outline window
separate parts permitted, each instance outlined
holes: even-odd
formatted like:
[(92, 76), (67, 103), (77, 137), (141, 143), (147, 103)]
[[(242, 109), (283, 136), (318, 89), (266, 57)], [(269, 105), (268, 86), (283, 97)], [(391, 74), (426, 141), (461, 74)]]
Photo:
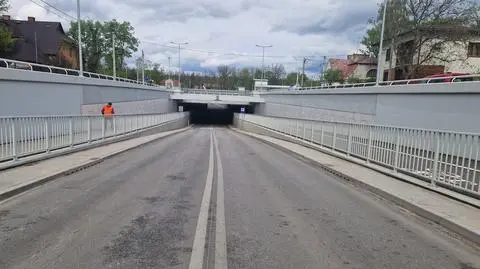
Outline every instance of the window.
[(387, 62), (391, 60), (391, 49), (389, 48), (388, 50), (387, 48), (385, 61), (387, 61)]
[(480, 43), (474, 43), (470, 42), (468, 45), (468, 57), (480, 57)]

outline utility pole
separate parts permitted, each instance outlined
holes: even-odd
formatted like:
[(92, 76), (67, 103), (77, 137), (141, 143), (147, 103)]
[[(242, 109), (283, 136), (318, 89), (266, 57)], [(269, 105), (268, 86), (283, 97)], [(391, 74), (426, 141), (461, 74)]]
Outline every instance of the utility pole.
[(145, 84), (145, 63), (144, 52), (142, 49), (142, 59), (141, 61), (142, 67), (141, 71), (142, 69), (142, 84)]
[(380, 82), (380, 77), (383, 73), (383, 70), (381, 70), (382, 64), (382, 60), (383, 46), (385, 27), (386, 17), (388, 0), (385, 0), (384, 3), (383, 17), (382, 22), (382, 26), (380, 40), (380, 45), (378, 54), (377, 59), (377, 70), (376, 85), (378, 86)]
[(180, 57), (181, 51), (181, 45), (186, 45), (189, 43), (187, 42), (169, 42), (176, 45), (178, 45), (178, 77), (179, 87), (181, 90), (181, 55)]
[(168, 79), (171, 80), (171, 56), (168, 56)]
[(310, 58), (304, 57), (303, 60), (302, 72), (301, 83), (301, 87), (305, 86), (304, 85), (305, 70), (306, 62), (311, 59), (308, 59)]
[(113, 75), (115, 81), (116, 79), (116, 62), (115, 45), (115, 36), (113, 32), (112, 33), (112, 59)]
[(83, 76), (83, 54), (82, 50), (81, 25), (80, 6), (80, 0), (77, 0), (77, 18), (78, 36), (78, 43), (79, 49), (78, 47), (79, 53), (79, 75), (80, 77)]
[(258, 44), (255, 46), (262, 48), (262, 80), (265, 79), (264, 61), (265, 55), (265, 48), (270, 48), (274, 46), (270, 45), (258, 45)]

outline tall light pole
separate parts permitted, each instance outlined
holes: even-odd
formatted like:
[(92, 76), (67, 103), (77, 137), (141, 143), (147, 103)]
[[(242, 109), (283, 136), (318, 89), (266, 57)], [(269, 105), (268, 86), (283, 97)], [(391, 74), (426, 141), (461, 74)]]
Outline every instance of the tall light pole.
[(274, 46), (270, 45), (258, 45), (258, 44), (255, 46), (262, 48), (262, 81), (265, 78), (264, 65), (265, 52), (265, 48), (270, 48)]
[(383, 48), (384, 34), (386, 21), (386, 17), (388, 0), (385, 0), (384, 2), (384, 6), (382, 24), (380, 40), (380, 44), (379, 51), (377, 58), (377, 70), (376, 85), (378, 86), (380, 82), (380, 77), (383, 73), (383, 70), (381, 70), (382, 64), (382, 58)]
[(113, 75), (115, 81), (116, 79), (116, 62), (115, 45), (115, 36), (113, 32), (112, 33), (112, 59)]
[(142, 84), (145, 84), (145, 61), (144, 52), (142, 49), (142, 61), (141, 59), (142, 65), (142, 70), (141, 68), (142, 74)]
[(171, 56), (168, 56), (168, 78), (170, 81), (171, 77)]
[(77, 0), (77, 19), (78, 33), (79, 59), (79, 76), (83, 76), (83, 54), (82, 50), (81, 27), (80, 7), (80, 0)]
[(177, 45), (178, 45), (178, 75), (179, 87), (181, 90), (181, 63), (180, 59), (181, 49), (181, 45), (186, 45), (189, 43), (187, 42), (173, 42), (173, 41), (169, 43), (171, 43)]

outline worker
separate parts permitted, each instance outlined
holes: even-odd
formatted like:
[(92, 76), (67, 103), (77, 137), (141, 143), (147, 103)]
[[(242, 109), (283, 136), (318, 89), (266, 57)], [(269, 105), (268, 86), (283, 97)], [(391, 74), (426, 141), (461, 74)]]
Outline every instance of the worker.
[(113, 123), (114, 125), (113, 118), (115, 112), (111, 102), (110, 102), (104, 106), (103, 107), (101, 111), (101, 112), (104, 117), (104, 125), (105, 131), (107, 128), (107, 122), (109, 125), (111, 130), (112, 128), (113, 130)]

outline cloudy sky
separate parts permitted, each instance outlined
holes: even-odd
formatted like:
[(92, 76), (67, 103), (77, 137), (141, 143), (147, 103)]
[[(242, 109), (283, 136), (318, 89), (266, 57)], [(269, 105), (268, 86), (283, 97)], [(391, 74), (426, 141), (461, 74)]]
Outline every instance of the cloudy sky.
[[(261, 49), (254, 44), (268, 44), (274, 47), (266, 49), (265, 65), (283, 63), (290, 71), (301, 65), (301, 56), (316, 56), (309, 64), (310, 70), (320, 65), (324, 55), (330, 57), (341, 57), (358, 49), (360, 41), (367, 27), (367, 20), (376, 14), (378, 0), (81, 0), (82, 18), (98, 20), (109, 20), (114, 19), (131, 22), (147, 58), (164, 66), (168, 66), (168, 56), (172, 57), (172, 68), (177, 65), (177, 50), (170, 48), (170, 41), (189, 42), (182, 52), (182, 65), (184, 70), (193, 71), (200, 71), (215, 67), (220, 64), (240, 66), (261, 66)], [(29, 16), (33, 16), (40, 20), (48, 20), (61, 21), (66, 29), (71, 19), (66, 15), (58, 12), (61, 16), (56, 15), (43, 1), (52, 5), (70, 15), (76, 18), (76, 0), (11, 0), (10, 15), (17, 19), (25, 19)]]

